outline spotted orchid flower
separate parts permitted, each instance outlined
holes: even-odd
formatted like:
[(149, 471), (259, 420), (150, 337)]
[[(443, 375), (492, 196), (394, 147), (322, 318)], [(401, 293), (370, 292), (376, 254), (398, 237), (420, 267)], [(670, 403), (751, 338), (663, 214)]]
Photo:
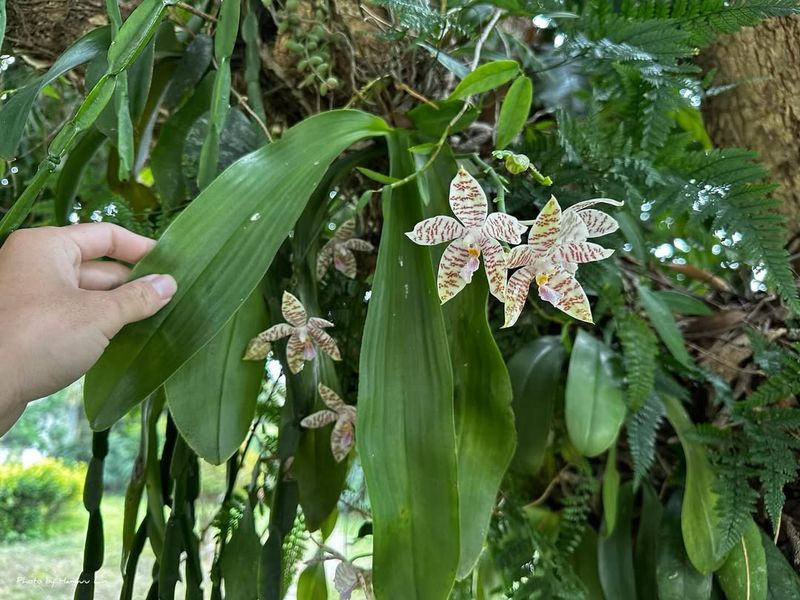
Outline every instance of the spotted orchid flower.
[(579, 264), (601, 260), (610, 256), (615, 251), (586, 240), (615, 232), (619, 227), (617, 221), (605, 213), (589, 207), (599, 203), (621, 206), (623, 202), (602, 198), (580, 202), (562, 211), (555, 197), (551, 197), (531, 227), (526, 244), (513, 248), (508, 257), (508, 269), (522, 267), (510, 277), (507, 286), (504, 327), (509, 327), (516, 322), (524, 306), (531, 283), (535, 281), (541, 298), (572, 317), (589, 323), (593, 322), (588, 299), (581, 285), (574, 276)]
[(357, 567), (348, 561), (342, 560), (337, 567), (334, 576), (334, 586), (339, 595), (340, 600), (350, 600), (353, 592), (358, 589), (362, 589), (366, 592), (371, 590), (371, 571)]
[(334, 268), (350, 279), (355, 278), (357, 269), (354, 251), (365, 252), (374, 252), (374, 246), (369, 242), (353, 237), (355, 230), (355, 220), (351, 219), (341, 225), (332, 238), (322, 247), (317, 259), (317, 278), (321, 280), (333, 262)]
[(450, 184), (449, 201), (451, 209), (458, 219), (445, 215), (428, 218), (417, 224), (412, 232), (405, 233), (414, 242), (420, 245), (434, 245), (450, 241), (442, 256), (439, 267), (437, 284), (440, 301), (444, 303), (451, 299), (467, 285), (480, 265), (479, 257), (483, 255), (491, 293), (500, 300), (504, 300), (506, 284), (506, 261), (505, 252), (499, 240), (514, 244), (520, 243), (522, 234), (526, 228), (510, 215), (497, 212), (488, 215), (488, 203), (484, 192), (478, 183), (462, 166)]
[(320, 382), (318, 387), (319, 393), (329, 410), (322, 410), (305, 417), (300, 423), (302, 427), (311, 428), (319, 428), (335, 422), (331, 436), (331, 450), (336, 461), (341, 462), (347, 455), (355, 442), (355, 432), (356, 408), (346, 403), (332, 390)]
[(283, 316), (288, 322), (272, 326), (251, 340), (244, 355), (244, 360), (263, 360), (271, 350), (271, 343), (288, 336), (286, 355), (288, 366), (292, 373), (297, 374), (303, 369), (304, 361), (310, 361), (317, 357), (317, 346), (334, 360), (342, 360), (336, 341), (325, 332), (324, 328), (332, 327), (333, 323), (321, 318), (315, 317), (308, 318), (306, 310), (297, 298), (284, 290), (281, 308)]

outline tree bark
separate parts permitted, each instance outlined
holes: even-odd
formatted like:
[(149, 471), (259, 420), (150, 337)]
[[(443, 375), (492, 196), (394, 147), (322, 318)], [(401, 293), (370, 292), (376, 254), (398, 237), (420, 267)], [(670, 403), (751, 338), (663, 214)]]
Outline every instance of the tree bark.
[(789, 230), (794, 236), (800, 232), (800, 15), (769, 20), (754, 28), (748, 28), (724, 38), (700, 54), (700, 64), (707, 70), (713, 68), (718, 70), (714, 85), (735, 85), (735, 87), (707, 99), (703, 111), (708, 131), (715, 145), (726, 147), (743, 147), (758, 151), (762, 163), (770, 169), (774, 179), (781, 186), (774, 194), (783, 201), (784, 211), (789, 221)]

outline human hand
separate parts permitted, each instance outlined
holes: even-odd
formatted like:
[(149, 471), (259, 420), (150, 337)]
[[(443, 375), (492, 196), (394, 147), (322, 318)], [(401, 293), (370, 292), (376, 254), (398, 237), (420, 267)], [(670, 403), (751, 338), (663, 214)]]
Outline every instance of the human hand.
[(152, 316), (168, 303), (176, 292), (177, 284), (170, 275), (151, 275), (126, 283), (131, 269), (119, 262), (94, 260), (104, 256), (131, 264), (136, 263), (155, 246), (155, 241), (138, 235), (110, 223), (91, 223), (58, 228), (48, 227), (20, 230), (11, 234), (0, 250), (0, 436), (7, 431), (20, 416), (28, 402), (60, 390), (78, 379), (97, 361), (112, 337), (126, 324)]

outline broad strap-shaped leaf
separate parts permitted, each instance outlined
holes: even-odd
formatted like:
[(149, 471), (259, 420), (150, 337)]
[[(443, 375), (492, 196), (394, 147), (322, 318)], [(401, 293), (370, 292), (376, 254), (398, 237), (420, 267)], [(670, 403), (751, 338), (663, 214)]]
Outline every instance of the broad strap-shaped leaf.
[(656, 579), (659, 600), (707, 600), (711, 597), (712, 581), (711, 573), (704, 575), (695, 569), (686, 553), (681, 533), (681, 494), (678, 492), (669, 499), (665, 506), (660, 527), (660, 539), (657, 552)]
[[(457, 447), (461, 553), (457, 577), (463, 578), (473, 569), (482, 550), (500, 484), (513, 455), (515, 444), (514, 416), (511, 408), (512, 390), (506, 366), (491, 332), (487, 318), (487, 305), (489, 290), (486, 275), (480, 270), (475, 273), (472, 284), (446, 305), (443, 310), (447, 329), (454, 381), (455, 419)], [(456, 166), (452, 157), (442, 157), (426, 175), (430, 200), (427, 210), (437, 213), (447, 210), (447, 178)], [(502, 260), (484, 251), (483, 257), (488, 267), (492, 261)], [(497, 241), (486, 238), (498, 248), (502, 256), (502, 249)], [(506, 272), (502, 269), (503, 287)], [(508, 231), (517, 231), (515, 226)]]
[[(659, 531), (663, 512), (663, 508), (659, 500), (657, 493), (649, 483), (645, 483), (641, 489), (641, 506), (638, 530), (636, 536), (634, 559), (636, 578), (637, 597), (644, 599), (651, 598), (658, 598), (656, 575), (658, 549), (661, 537)], [(634, 491), (638, 487), (634, 483)]]
[[(456, 575), (460, 555), (456, 451), (453, 400), (453, 380), (445, 325), (439, 303), (429, 250), (413, 243), (404, 234), (422, 219), (421, 202), (416, 185), (408, 185), (384, 192), (383, 213), (385, 218), (361, 350), (358, 412), (358, 447), (367, 482), (374, 519), (374, 585), (377, 598), (439, 599), (448, 597)], [(389, 143), (393, 176), (403, 177), (414, 170), (406, 137), (391, 137)]]
[(633, 487), (631, 482), (627, 482), (619, 488), (619, 497), (616, 509), (616, 519), (617, 523), (612, 534), (608, 537), (601, 535), (598, 540), (598, 565), (601, 584), (606, 598), (612, 599), (636, 599), (636, 575), (633, 562), (633, 547), (631, 534), (633, 505)]
[(535, 475), (543, 464), (556, 403), (563, 400), (562, 370), (566, 355), (562, 342), (558, 336), (543, 336), (518, 350), (508, 362), (508, 369), (513, 391), (513, 409), (517, 434), (517, 448), (511, 467), (529, 475)]
[(0, 109), (0, 158), (9, 160), (15, 157), (19, 143), (24, 131), (28, 116), (39, 94), (46, 86), (73, 69), (105, 54), (110, 44), (110, 27), (102, 27), (89, 32), (64, 52), (41, 78), (18, 90), (14, 94)]
[(523, 128), (528, 118), (532, 102), (533, 88), (532, 81), (527, 76), (519, 76), (510, 87), (503, 101), (498, 119), (496, 138), (496, 148), (501, 149), (509, 145)]
[(676, 360), (684, 366), (689, 368), (694, 364), (685, 346), (683, 336), (669, 308), (654, 292), (643, 286), (638, 286), (639, 296), (646, 313), (662, 340)]
[(258, 560), (261, 544), (255, 526), (253, 511), (249, 501), (248, 501), (237, 527), (230, 540), (224, 547), (220, 560), (221, 570), (225, 585), (226, 596), (246, 600), (255, 600), (257, 596), (257, 578)]
[(447, 100), (467, 98), (473, 95), (493, 90), (513, 79), (520, 71), (519, 64), (513, 60), (496, 60), (480, 66), (464, 77)]
[(771, 539), (762, 531), (761, 535), (762, 543), (764, 547), (768, 574), (768, 590), (767, 599), (772, 600), (782, 600), (786, 598), (800, 598), (800, 577)]
[(611, 350), (600, 341), (584, 331), (579, 330), (573, 347), (567, 380), (565, 403), (565, 417), (568, 434), (573, 444), (580, 453), (588, 457), (596, 456), (608, 449), (615, 441), (625, 416), (625, 405), (623, 399), (621, 383), (617, 377), (612, 363), (614, 356)]
[(169, 379), (165, 386), (169, 410), (180, 433), (192, 449), (202, 458), (213, 464), (221, 464), (233, 455), (245, 439), (255, 412), (256, 403), (264, 373), (264, 361), (242, 361), (242, 348), (246, 346), (253, 332), (264, 328), (267, 320), (263, 297), (257, 288), (220, 332)]
[(703, 574), (707, 574), (717, 569), (725, 557), (719, 556), (722, 543), (720, 537), (719, 517), (716, 507), (718, 496), (714, 490), (714, 474), (703, 446), (689, 437), (694, 427), (680, 401), (673, 397), (667, 395), (664, 399), (667, 417), (678, 435), (685, 454), (686, 466), (686, 479), (681, 516), (681, 526), (685, 548), (692, 565)]
[(137, 277), (150, 273), (171, 273), (178, 281), (178, 291), (169, 305), (151, 319), (128, 326), (117, 335), (87, 377), (85, 389), (85, 407), (93, 428), (100, 430), (108, 427), (165, 381), (215, 335), (233, 315), (264, 275), (279, 247), (294, 225), (329, 164), (348, 146), (362, 138), (386, 134), (388, 128), (382, 120), (358, 111), (345, 110), (319, 114), (295, 126), (282, 139), (240, 159), (211, 183), (169, 227), (154, 250), (137, 265), (132, 276)]
[(732, 548), (722, 565), (715, 574), (728, 600), (767, 600), (768, 586), (768, 574), (765, 550), (761, 536), (761, 531), (751, 517), (747, 524), (740, 542)]
[(324, 564), (324, 562), (320, 561), (308, 565), (300, 575), (297, 584), (297, 600), (328, 600), (329, 596)]

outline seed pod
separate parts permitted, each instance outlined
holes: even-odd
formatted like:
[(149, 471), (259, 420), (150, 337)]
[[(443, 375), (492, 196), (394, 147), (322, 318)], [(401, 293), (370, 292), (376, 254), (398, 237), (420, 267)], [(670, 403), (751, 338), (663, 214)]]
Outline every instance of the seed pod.
[(296, 67), (298, 71), (304, 71), (308, 66), (308, 60), (306, 59), (302, 59), (298, 62)]
[(298, 54), (302, 54), (304, 51), (303, 45), (294, 40), (288, 40), (286, 43), (286, 48), (291, 51)]
[(298, 9), (299, 5), (299, 0), (287, 0), (285, 6), (286, 10), (289, 11), (295, 11)]
[(320, 76), (323, 76), (328, 72), (329, 68), (329, 64), (324, 62), (317, 67), (317, 71)]
[(319, 88), (319, 94), (323, 96), (327, 95), (328, 91), (328, 87), (326, 83), (322, 83)]
[(279, 34), (282, 34), (287, 32), (288, 28), (288, 24), (286, 20), (282, 20), (278, 23), (278, 27), (277, 30)]
[(339, 84), (338, 80), (334, 77), (329, 77), (325, 82), (328, 87), (328, 88), (332, 90), (337, 88)]
[(309, 57), (309, 63), (313, 66), (317, 66), (323, 63), (323, 59), (320, 55), (316, 54)]
[(306, 45), (306, 49), (311, 52), (317, 50), (318, 46), (317, 42), (315, 41), (309, 41)]

